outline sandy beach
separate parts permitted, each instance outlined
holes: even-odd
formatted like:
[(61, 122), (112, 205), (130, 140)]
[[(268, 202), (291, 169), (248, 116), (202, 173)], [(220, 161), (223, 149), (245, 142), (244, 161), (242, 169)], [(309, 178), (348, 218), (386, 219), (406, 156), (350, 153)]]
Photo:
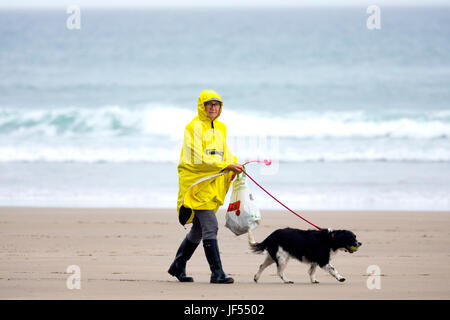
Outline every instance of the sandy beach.
[[(282, 300), (301, 299), (450, 299), (450, 251), (450, 212), (373, 212), (307, 211), (302, 214), (321, 227), (352, 230), (363, 244), (359, 251), (353, 254), (341, 252), (333, 260), (335, 266), (347, 280), (341, 284), (322, 270), (317, 270), (318, 285), (311, 285), (307, 273), (308, 266), (291, 259), (285, 273), (294, 284), (283, 284), (276, 274), (275, 264), (266, 269), (258, 283), (253, 283), (253, 276), (265, 256), (249, 252), (246, 235), (237, 237), (224, 227), (225, 219), (223, 208), (218, 212), (219, 226), (219, 242), (224, 270), (236, 280), (233, 285), (214, 285), (209, 283), (210, 272), (201, 245), (188, 264), (188, 274), (194, 277), (195, 283), (180, 283), (166, 272), (179, 244), (189, 229), (178, 224), (176, 213), (172, 210), (148, 209), (69, 209), (47, 208), (0, 208), (0, 299), (230, 299)], [(309, 226), (287, 211), (264, 211), (262, 224), (254, 233), (256, 240), (261, 240), (275, 229), (289, 226), (306, 230)], [(73, 274), (66, 272), (71, 264), (80, 267), (80, 289), (68, 289), (67, 280)], [(377, 266), (380, 271), (379, 279), (369, 278), (368, 266)], [(368, 289), (367, 280), (379, 281), (379, 288)]]

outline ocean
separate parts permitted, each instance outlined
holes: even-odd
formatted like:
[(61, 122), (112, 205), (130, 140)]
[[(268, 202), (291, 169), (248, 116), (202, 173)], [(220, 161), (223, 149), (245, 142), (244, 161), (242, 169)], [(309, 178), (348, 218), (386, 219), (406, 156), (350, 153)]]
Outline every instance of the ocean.
[[(366, 24), (369, 15), (364, 7), (283, 8), (108, 9), (80, 7), (80, 29), (68, 29), (66, 8), (34, 10), (0, 10), (0, 206), (176, 208), (178, 186), (177, 167), (185, 125), (196, 115), (198, 96), (203, 89), (215, 89), (225, 101), (219, 120), (227, 124), (229, 147), (240, 163), (254, 159), (273, 159), (270, 169), (258, 164), (247, 164), (249, 174), (289, 207), (300, 210), (450, 210), (450, 8), (414, 7), (381, 7), (381, 29), (369, 30)], [(282, 208), (249, 181), (256, 200), (262, 209)]]

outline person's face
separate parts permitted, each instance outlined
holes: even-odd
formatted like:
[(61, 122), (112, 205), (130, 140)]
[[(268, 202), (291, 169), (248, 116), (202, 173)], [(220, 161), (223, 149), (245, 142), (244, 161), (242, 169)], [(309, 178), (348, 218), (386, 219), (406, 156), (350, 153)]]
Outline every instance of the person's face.
[(218, 101), (209, 101), (204, 104), (207, 115), (211, 120), (214, 120), (219, 114), (221, 103)]

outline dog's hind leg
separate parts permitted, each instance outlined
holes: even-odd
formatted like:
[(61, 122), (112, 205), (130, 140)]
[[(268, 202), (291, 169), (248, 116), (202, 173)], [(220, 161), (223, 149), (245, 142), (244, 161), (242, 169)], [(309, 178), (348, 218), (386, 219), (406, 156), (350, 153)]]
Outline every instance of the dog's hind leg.
[(309, 268), (308, 273), (310, 277), (311, 283), (315, 283), (316, 284), (320, 282), (315, 278), (315, 274), (317, 265), (316, 263), (312, 263)]
[(259, 279), (263, 271), (269, 266), (275, 262), (271, 257), (269, 253), (267, 253), (267, 255), (264, 261), (260, 266), (258, 271), (255, 275), (254, 277), (254, 281), (257, 282)]
[(329, 272), (330, 274), (331, 275), (337, 279), (338, 281), (343, 282), (345, 281), (345, 278), (340, 275), (336, 269), (332, 264), (328, 264), (323, 267), (324, 270)]
[(280, 247), (276, 255), (277, 259), (276, 264), (277, 262), (277, 273), (284, 282), (284, 283), (291, 284), (294, 282), (289, 280), (284, 276), (284, 271), (286, 267), (289, 260), (289, 254)]

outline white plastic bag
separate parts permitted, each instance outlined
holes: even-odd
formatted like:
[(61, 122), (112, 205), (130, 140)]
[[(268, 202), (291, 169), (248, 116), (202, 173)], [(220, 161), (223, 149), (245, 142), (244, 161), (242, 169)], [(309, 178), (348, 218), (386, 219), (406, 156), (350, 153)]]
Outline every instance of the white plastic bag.
[(233, 188), (229, 206), (226, 215), (226, 222), (225, 226), (231, 230), (234, 234), (239, 235), (246, 233), (249, 230), (253, 230), (260, 225), (261, 217), (260, 211), (255, 202), (252, 194), (247, 184), (245, 173), (241, 177), (238, 175), (233, 183)]

